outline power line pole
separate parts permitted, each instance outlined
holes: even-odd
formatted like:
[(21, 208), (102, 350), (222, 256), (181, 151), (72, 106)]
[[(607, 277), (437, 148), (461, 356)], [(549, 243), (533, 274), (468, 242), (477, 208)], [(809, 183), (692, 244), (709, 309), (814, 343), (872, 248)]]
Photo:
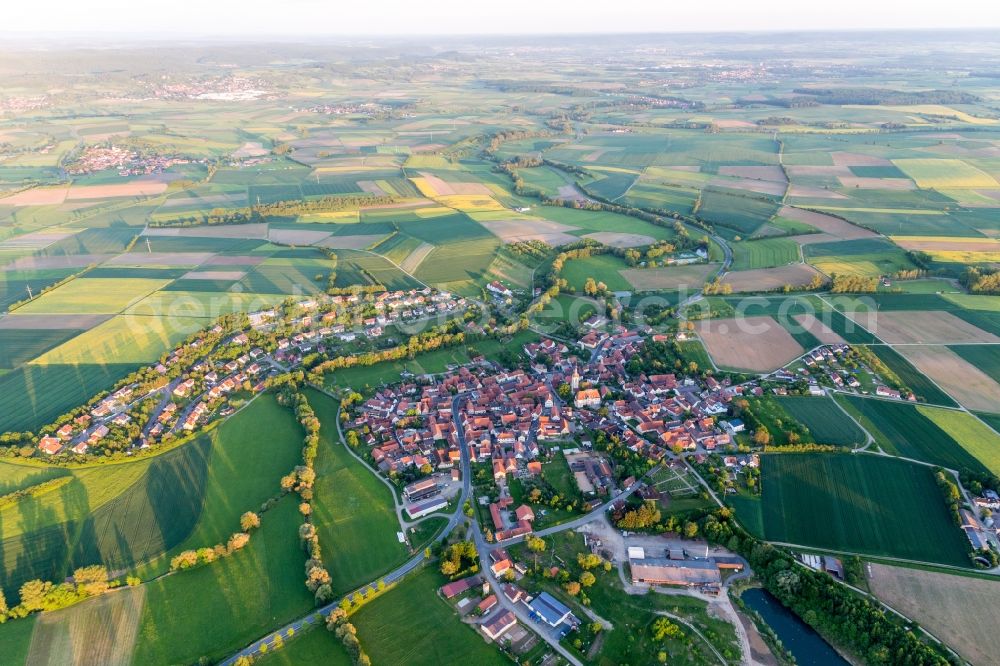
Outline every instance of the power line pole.
[(152, 253), (151, 247), (151, 243), (149, 237), (146, 237), (146, 241), (147, 249), (148, 253)]
[(29, 283), (29, 285), (26, 285), (27, 291), (29, 296), (29, 300), (32, 300), (33, 298), (32, 290)]

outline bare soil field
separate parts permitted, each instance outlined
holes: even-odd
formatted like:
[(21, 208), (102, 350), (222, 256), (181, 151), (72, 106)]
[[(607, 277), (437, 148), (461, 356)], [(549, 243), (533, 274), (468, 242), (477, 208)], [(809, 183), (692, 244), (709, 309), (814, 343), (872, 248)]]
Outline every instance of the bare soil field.
[(35, 257), (21, 257), (4, 266), (2, 270), (23, 270), (69, 268), (82, 268), (94, 264), (102, 263), (114, 255), (79, 254), (77, 255), (66, 255)]
[(734, 292), (771, 291), (789, 285), (793, 287), (807, 285), (819, 271), (807, 264), (792, 264), (780, 267), (729, 272), (722, 279), (722, 283), (731, 285)]
[(850, 318), (886, 342), (892, 344), (932, 344), (989, 343), (1000, 342), (1000, 338), (969, 323), (946, 311), (871, 311), (861, 311), (844, 313)]
[(357, 184), (364, 192), (378, 196), (384, 196), (386, 193), (376, 182), (369, 180), (358, 181)]
[(587, 201), (588, 197), (581, 192), (576, 185), (568, 184), (559, 187), (557, 191), (558, 197), (561, 199), (573, 201)]
[(653, 244), (655, 239), (646, 235), (611, 232), (595, 232), (593, 233), (585, 234), (583, 238), (590, 238), (608, 246), (620, 248), (640, 247)]
[(240, 148), (232, 153), (232, 157), (239, 159), (250, 157), (257, 157), (267, 155), (270, 151), (264, 148), (261, 142), (245, 142)]
[(274, 242), (292, 245), (311, 245), (319, 243), (327, 239), (331, 236), (331, 232), (294, 229), (270, 229), (268, 233), (268, 240)]
[(886, 190), (912, 190), (916, 189), (916, 185), (912, 180), (900, 178), (878, 178), (856, 177), (839, 177), (838, 179), (843, 186), (847, 188)]
[(117, 197), (153, 196), (163, 193), (167, 188), (167, 183), (162, 181), (146, 180), (139, 180), (127, 183), (102, 185), (76, 186), (71, 186), (66, 198), (72, 200), (99, 199)]
[(69, 188), (65, 186), (61, 187), (47, 188), (33, 188), (16, 193), (0, 200), (0, 204), (14, 206), (27, 206), (56, 205), (64, 202), (68, 194)]
[(401, 269), (408, 273), (414, 273), (421, 264), (435, 248), (434, 245), (424, 242), (416, 248), (399, 264)]
[(480, 183), (448, 182), (436, 176), (424, 172), (420, 172), (425, 181), (430, 185), (439, 196), (458, 195), (490, 195), (491, 193), (488, 187)]
[(1000, 252), (1000, 240), (994, 239), (983, 239), (951, 238), (942, 239), (911, 237), (897, 237), (892, 238), (893, 242), (906, 250), (933, 251), (995, 252)]
[(386, 236), (382, 234), (376, 234), (372, 235), (332, 236), (315, 244), (321, 247), (332, 249), (348, 249), (357, 250), (367, 248)]
[(162, 205), (163, 208), (173, 208), (185, 206), (195, 206), (207, 204), (217, 204), (221, 205), (230, 204), (237, 204), (245, 202), (246, 197), (241, 195), (218, 194), (201, 197), (183, 197), (167, 199)]
[(194, 267), (202, 264), (214, 256), (211, 252), (153, 252), (137, 252), (120, 254), (109, 259), (106, 265), (113, 266), (177, 266), (182, 267), (189, 266)]
[(749, 121), (737, 119), (717, 119), (712, 122), (721, 129), (732, 129), (753, 128), (758, 126), (754, 123)]
[(503, 241), (507, 243), (529, 240), (541, 240), (551, 245), (556, 246), (573, 242), (579, 239), (565, 232), (578, 229), (571, 226), (545, 220), (510, 219), (498, 221), (484, 221), (479, 223)]
[(841, 240), (850, 240), (878, 236), (874, 232), (852, 224), (844, 220), (828, 215), (790, 206), (784, 206), (777, 215), (806, 224)]
[(771, 166), (720, 166), (717, 172), (721, 175), (735, 176), (742, 178), (771, 181), (783, 183), (787, 182), (784, 172), (780, 166), (775, 165)]
[(62, 610), (41, 614), (35, 626), (25, 666), (83, 666), (94, 664), (105, 666), (128, 666), (131, 662), (145, 600), (145, 586), (128, 587), (93, 598)]
[(864, 154), (840, 151), (831, 152), (831, 157), (835, 165), (840, 166), (889, 166), (893, 163), (888, 159)]
[(268, 234), (268, 223), (253, 223), (251, 224), (198, 226), (192, 227), (147, 227), (141, 235), (146, 236), (208, 238), (235, 238), (266, 239)]
[(699, 290), (705, 282), (707, 277), (718, 268), (718, 264), (691, 264), (693, 265), (657, 268), (637, 269), (633, 268), (620, 271), (623, 277), (638, 291), (670, 290), (684, 288)]
[(811, 314), (802, 314), (792, 316), (794, 321), (824, 344), (841, 344), (846, 343), (844, 339), (820, 320)]
[(832, 190), (828, 190), (823, 188), (792, 184), (789, 186), (787, 194), (791, 197), (809, 198), (816, 199), (848, 199), (845, 195)]
[(14, 312), (0, 318), (0, 330), (40, 330), (89, 329), (111, 318), (110, 314), (18, 314)]
[(191, 280), (189, 279), (214, 280), (230, 280), (234, 281), (242, 279), (246, 275), (246, 271), (203, 270), (187, 272), (181, 279)]
[(72, 236), (79, 232), (79, 230), (71, 230), (67, 231), (42, 231), (25, 234), (7, 239), (0, 243), (0, 250), (13, 249), (30, 249), (35, 250), (44, 248), (55, 242)]
[(786, 330), (770, 316), (761, 316), (738, 319), (716, 319), (697, 322), (696, 329), (711, 357), (718, 366), (762, 373), (770, 372), (785, 365), (801, 355), (805, 351)]
[(827, 176), (838, 177), (842, 176), (849, 177), (853, 175), (848, 166), (827, 166), (805, 165), (792, 165), (785, 167), (788, 174), (794, 177), (797, 176), (807, 177), (812, 176)]
[[(944, 346), (922, 346), (908, 345), (896, 349), (919, 370), (939, 385), (942, 389), (963, 406), (971, 410), (990, 412), (1000, 412), (1000, 384), (979, 369)], [(1000, 354), (1000, 347), (996, 353)]]
[(962, 576), (872, 563), (869, 582), (872, 592), (884, 602), (917, 622), (976, 666), (996, 664), (996, 650), (995, 637), (1000, 634), (1000, 613), (995, 612), (1000, 603), (1000, 582)]
[(765, 180), (743, 179), (738, 180), (719, 178), (713, 178), (710, 182), (711, 185), (725, 188), (742, 190), (777, 196), (784, 194), (787, 184), (783, 182), (777, 182)]

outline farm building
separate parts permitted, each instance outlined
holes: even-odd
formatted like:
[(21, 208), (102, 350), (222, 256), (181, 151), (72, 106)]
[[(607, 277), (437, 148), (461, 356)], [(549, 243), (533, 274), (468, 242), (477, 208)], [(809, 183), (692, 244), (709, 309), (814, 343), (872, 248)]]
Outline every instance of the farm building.
[(432, 478), (426, 478), (407, 485), (404, 489), (404, 494), (407, 500), (411, 502), (416, 502), (431, 497), (439, 492), (439, 487), (437, 482)]
[(630, 560), (633, 584), (696, 586), (705, 585), (719, 585), (722, 581), (717, 563), (708, 561), (692, 560), (677, 561), (664, 558), (647, 558), (643, 560)]
[(439, 591), (445, 598), (450, 599), (474, 587), (478, 586), (482, 583), (482, 579), (478, 576), (471, 576), (459, 580), (453, 581), (442, 586)]
[(416, 519), (447, 507), (447, 500), (441, 497), (439, 497), (420, 504), (412, 505), (406, 509), (412, 520)]
[(569, 608), (546, 592), (542, 592), (527, 604), (534, 616), (553, 627), (557, 626), (571, 618), (572, 614)]
[(482, 624), (481, 629), (490, 639), (495, 641), (506, 632), (516, 625), (517, 621), (513, 612), (506, 610), (497, 614)]

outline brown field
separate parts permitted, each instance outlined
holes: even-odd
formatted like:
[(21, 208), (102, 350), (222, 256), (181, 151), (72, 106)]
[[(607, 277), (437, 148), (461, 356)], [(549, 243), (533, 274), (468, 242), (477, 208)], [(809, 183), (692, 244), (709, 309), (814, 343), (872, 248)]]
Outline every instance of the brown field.
[(110, 258), (113, 255), (78, 254), (80, 255), (65, 255), (34, 257), (32, 256), (19, 258), (4, 266), (2, 270), (21, 270), (67, 268), (82, 268), (94, 264), (99, 264)]
[(399, 265), (401, 269), (408, 273), (412, 274), (435, 248), (434, 245), (424, 242), (412, 251)]
[(581, 192), (575, 185), (568, 184), (559, 187), (557, 193), (558, 197), (561, 199), (573, 201), (587, 201), (588, 197)]
[(1000, 252), (1000, 242), (996, 239), (984, 239), (950, 238), (944, 239), (912, 237), (897, 237), (892, 238), (893, 242), (905, 249), (931, 252), (936, 251), (992, 252)]
[(849, 188), (885, 190), (912, 190), (916, 189), (916, 185), (912, 180), (901, 178), (872, 178), (847, 176), (837, 178), (844, 187)]
[[(909, 345), (895, 348), (919, 370), (931, 379), (960, 404), (968, 409), (989, 412), (1000, 412), (1000, 385), (989, 376), (944, 346), (917, 346)], [(1000, 347), (996, 353), (1000, 354)]]
[(995, 612), (1000, 603), (1000, 582), (962, 576), (871, 563), (870, 588), (875, 595), (889, 605), (917, 622), (976, 666), (987, 666), (997, 663), (995, 638), (1000, 632), (1000, 613)]
[(211, 204), (220, 205), (245, 203), (246, 199), (245, 195), (236, 195), (219, 194), (200, 197), (186, 197), (172, 198), (163, 202), (162, 208), (172, 208), (191, 205), (198, 205)]
[(892, 164), (890, 160), (883, 158), (864, 154), (840, 151), (831, 152), (831, 157), (835, 165), (840, 166), (888, 166)]
[(181, 279), (208, 280), (230, 280), (234, 281), (242, 279), (246, 275), (246, 271), (200, 270), (186, 273)]
[(733, 292), (748, 292), (777, 290), (787, 285), (795, 287), (809, 284), (818, 271), (808, 264), (791, 264), (781, 267), (728, 272), (722, 279), (722, 283), (732, 285)]
[(491, 192), (487, 186), (481, 183), (467, 182), (448, 182), (436, 176), (424, 172), (420, 172), (421, 175), (439, 196), (458, 195), (491, 195)]
[(787, 182), (784, 171), (777, 165), (771, 166), (720, 166), (717, 172), (721, 175), (734, 176), (742, 178), (772, 181), (783, 183)]
[(793, 165), (785, 167), (787, 172), (792, 176), (801, 176), (805, 177), (812, 176), (828, 176), (837, 177), (842, 176), (849, 177), (853, 174), (847, 166), (825, 166), (803, 165)]
[(386, 236), (377, 233), (373, 235), (332, 236), (315, 244), (321, 247), (332, 249), (350, 249), (355, 250), (367, 248)]
[(279, 243), (293, 245), (309, 245), (316, 244), (327, 239), (332, 235), (331, 232), (294, 229), (270, 229), (268, 233), (268, 240)]
[(529, 240), (541, 240), (553, 246), (561, 245), (577, 241), (578, 238), (567, 233), (578, 228), (545, 220), (519, 219), (496, 221), (484, 221), (479, 223), (506, 243)]
[(743, 190), (748, 191), (776, 196), (784, 194), (787, 184), (783, 182), (777, 182), (765, 180), (741, 179), (737, 180), (721, 178), (713, 178), (710, 182), (711, 185), (724, 188)]
[(128, 666), (131, 662), (145, 600), (145, 586), (123, 588), (58, 611), (42, 613), (36, 622), (25, 666), (88, 666), (94, 664), (105, 666)]
[(705, 282), (707, 277), (718, 268), (718, 264), (691, 264), (693, 265), (643, 269), (631, 268), (620, 271), (621, 275), (638, 291), (671, 290), (685, 288), (698, 291)]
[(596, 232), (587, 234), (582, 237), (595, 240), (605, 245), (613, 247), (622, 248), (639, 247), (653, 244), (655, 239), (646, 235), (611, 232)]
[(38, 329), (53, 330), (76, 329), (89, 329), (111, 318), (111, 314), (19, 314), (14, 312), (0, 318), (0, 330), (24, 330), (29, 329), (34, 330)]
[(218, 225), (194, 227), (164, 227), (160, 228), (154, 227), (147, 227), (141, 235), (148, 236), (214, 238), (241, 238), (266, 239), (268, 232), (268, 225), (264, 223), (251, 223), (253, 224), (229, 225)]
[(793, 315), (794, 321), (824, 344), (842, 344), (846, 342), (841, 336), (831, 329), (824, 323), (811, 314)]
[(42, 231), (20, 235), (0, 242), (0, 250), (13, 249), (41, 249), (55, 242), (72, 236), (79, 232), (79, 230), (72, 230), (70, 231)]
[(720, 128), (725, 129), (750, 128), (758, 127), (755, 123), (749, 121), (737, 119), (715, 119), (712, 123)]
[(69, 188), (65, 186), (60, 187), (48, 188), (33, 188), (19, 192), (0, 200), (1, 205), (21, 206), (57, 205), (65, 201)]
[(838, 192), (818, 187), (805, 186), (793, 184), (789, 186), (787, 194), (791, 197), (829, 199), (847, 199), (846, 196)]
[(126, 253), (113, 257), (107, 261), (107, 265), (112, 266), (177, 266), (182, 267), (189, 266), (194, 267), (202, 264), (215, 255), (209, 252), (155, 252), (138, 252)]
[(102, 185), (78, 186), (71, 186), (66, 198), (70, 200), (76, 200), (97, 199), (119, 197), (152, 196), (160, 194), (167, 189), (167, 182), (149, 180), (139, 180), (126, 183)]
[(850, 318), (886, 342), (892, 344), (944, 344), (967, 343), (989, 343), (1000, 342), (1000, 338), (969, 323), (946, 311), (860, 311), (844, 313)]
[(787, 330), (769, 316), (731, 319), (704, 320), (696, 323), (697, 331), (714, 362), (717, 366), (763, 373), (770, 372), (783, 366), (800, 356), (804, 351)]
[(839, 218), (829, 215), (791, 206), (785, 206), (779, 211), (778, 216), (797, 221), (813, 227), (820, 231), (842, 240), (850, 240), (877, 236), (877, 234), (867, 229), (859, 227)]
[(358, 181), (357, 184), (364, 192), (378, 196), (383, 196), (387, 193), (374, 181), (367, 180), (365, 181)]

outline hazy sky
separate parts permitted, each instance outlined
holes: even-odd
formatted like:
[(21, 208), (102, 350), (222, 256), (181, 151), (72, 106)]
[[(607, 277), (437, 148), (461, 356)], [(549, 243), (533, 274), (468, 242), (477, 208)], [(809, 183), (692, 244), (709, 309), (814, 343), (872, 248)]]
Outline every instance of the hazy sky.
[(1000, 27), (1000, 0), (969, 0), (951, 5), (932, 0), (838, 0), (829, 3), (812, 0), (234, 0), (16, 0), (4, 6), (0, 32), (96, 32), (192, 35), (397, 34), (437, 34), (719, 31), (757, 30)]

